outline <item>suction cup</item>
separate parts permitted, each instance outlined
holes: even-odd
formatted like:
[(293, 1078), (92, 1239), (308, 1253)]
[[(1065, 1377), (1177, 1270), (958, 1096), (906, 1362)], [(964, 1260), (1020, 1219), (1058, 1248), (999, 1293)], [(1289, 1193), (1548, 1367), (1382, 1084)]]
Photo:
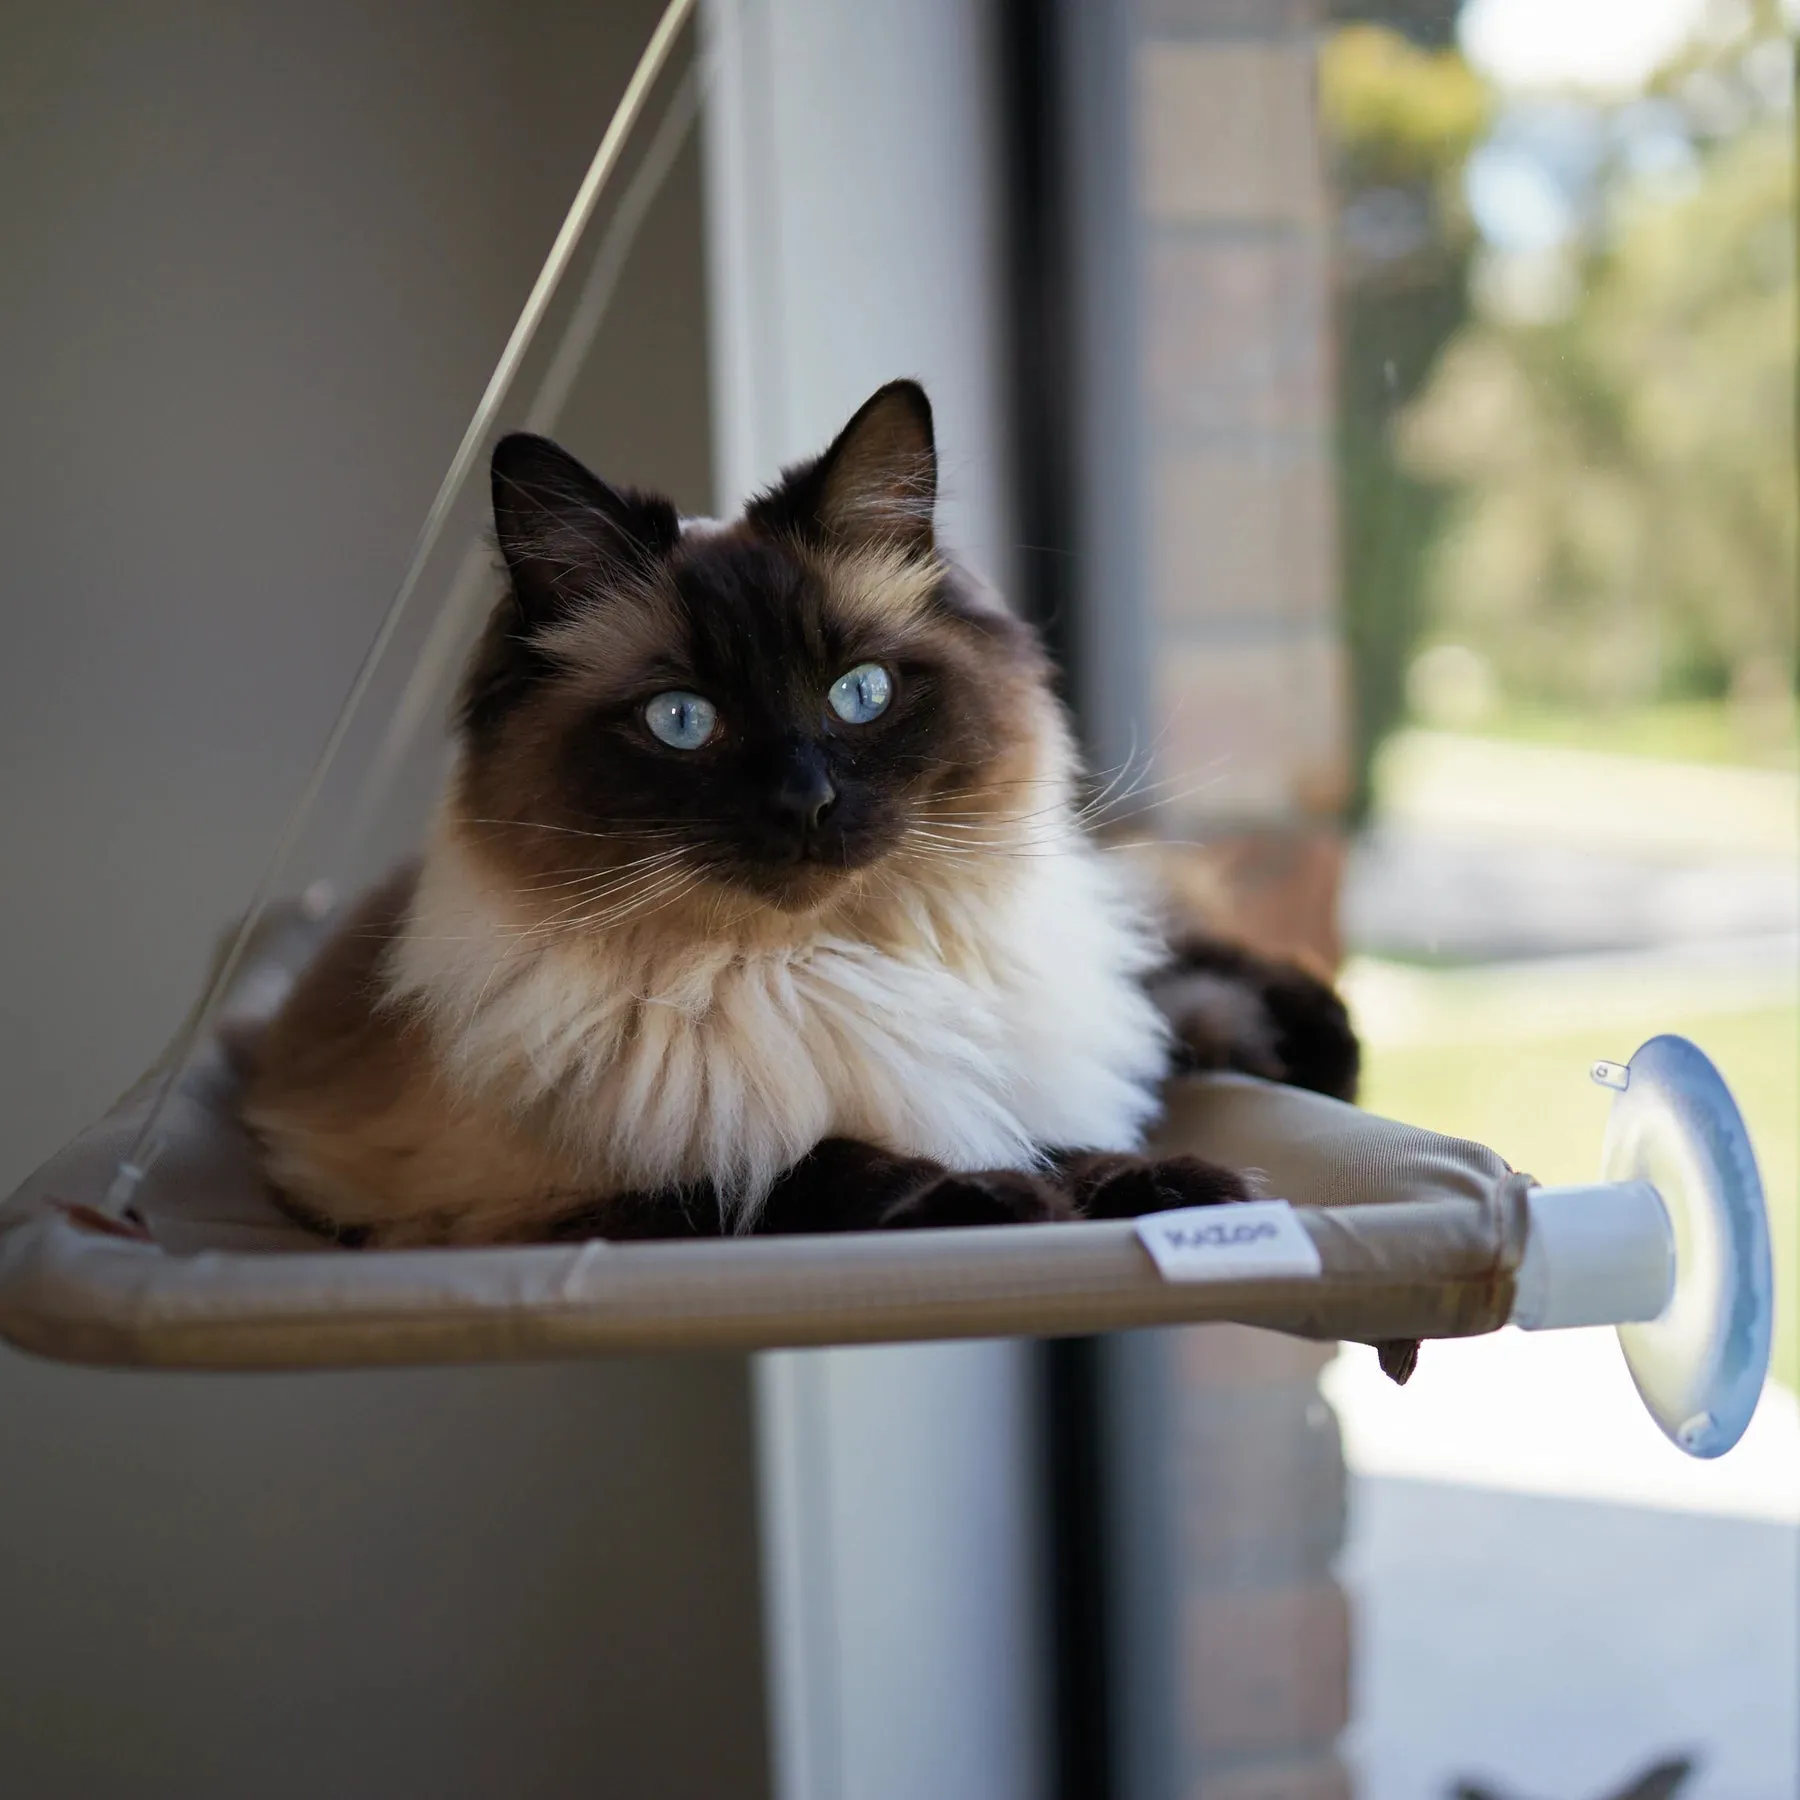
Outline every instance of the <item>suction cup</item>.
[(1656, 1317), (1617, 1327), (1624, 1355), (1641, 1398), (1666, 1436), (1696, 1458), (1720, 1457), (1740, 1439), (1756, 1407), (1771, 1358), (1774, 1276), (1763, 1190), (1747, 1130), (1729, 1090), (1711, 1060), (1682, 1036), (1660, 1035), (1643, 1044), (1627, 1065), (1595, 1064), (1594, 1079), (1619, 1090), (1611, 1110), (1602, 1157), (1602, 1179), (1609, 1183), (1643, 1183), (1654, 1188), (1667, 1214), (1674, 1249), (1673, 1293)]

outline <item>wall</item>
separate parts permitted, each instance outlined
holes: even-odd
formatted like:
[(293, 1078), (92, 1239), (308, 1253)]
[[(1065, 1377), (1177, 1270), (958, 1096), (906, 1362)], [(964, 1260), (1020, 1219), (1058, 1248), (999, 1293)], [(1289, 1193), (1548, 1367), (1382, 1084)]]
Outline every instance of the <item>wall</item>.
[[(651, 20), (651, 5), (328, 0), (304, 7), (183, 0), (137, 9), (75, 1), (10, 11), (0, 71), (0, 524), (6, 547), (0, 738), (0, 1189), (106, 1104), (158, 1047), (186, 1007), (215, 928), (241, 902), (396, 578), (412, 535)], [(591, 1792), (753, 1797), (765, 1786), (747, 1379), (741, 1363), (675, 1361), (481, 1372), (226, 1379), (125, 1376), (49, 1368), (0, 1352), (0, 1791), (21, 1796), (544, 1795)], [(652, 218), (566, 435), (600, 466), (704, 508), (711, 486), (697, 154), (687, 155)]]
[(1147, 546), (1146, 594), (1156, 653), (1150, 712), (1173, 834), (1208, 837), (1242, 899), (1241, 931), (1280, 949), (1302, 944), (1335, 959), (1340, 814), (1348, 792), (1347, 674), (1338, 618), (1329, 211), (1316, 114), (1314, 36), (1326, 10), (1318, 0), (1138, 0), (1133, 46), (1133, 208), (1138, 224), (1142, 470)]

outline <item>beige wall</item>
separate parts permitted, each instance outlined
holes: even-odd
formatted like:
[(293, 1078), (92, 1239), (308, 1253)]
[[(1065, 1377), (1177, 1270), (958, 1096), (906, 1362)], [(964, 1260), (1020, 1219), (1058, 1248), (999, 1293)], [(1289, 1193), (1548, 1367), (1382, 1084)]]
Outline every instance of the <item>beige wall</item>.
[[(242, 899), (393, 584), (414, 530), (650, 20), (649, 4), (166, 1), (137, 9), (77, 1), (9, 9), (0, 74), (0, 522), (5, 551), (0, 730), (0, 1188), (98, 1110), (157, 1048), (187, 1004), (213, 929)], [(675, 1361), (464, 1373), (225, 1379), (125, 1376), (52, 1369), (0, 1351), (0, 1793), (24, 1798), (660, 1794), (729, 1797), (765, 1791), (747, 1384), (741, 1364)], [(710, 479), (698, 165), (689, 155), (652, 220), (566, 434), (600, 466), (706, 505)]]

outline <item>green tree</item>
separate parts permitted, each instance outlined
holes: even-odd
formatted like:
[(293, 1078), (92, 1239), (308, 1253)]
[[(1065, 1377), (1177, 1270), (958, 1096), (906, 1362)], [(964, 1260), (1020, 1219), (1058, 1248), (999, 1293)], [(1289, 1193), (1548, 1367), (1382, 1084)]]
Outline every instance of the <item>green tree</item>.
[(1402, 711), (1404, 670), (1423, 623), (1423, 555), (1437, 530), (1442, 500), (1439, 488), (1404, 466), (1396, 453), (1394, 422), (1422, 388), (1444, 344), (1467, 317), (1467, 274), (1472, 235), (1461, 195), (1461, 173), (1468, 154), (1487, 126), (1489, 96), (1454, 48), (1429, 46), (1446, 38), (1454, 7), (1421, 5), (1364, 9), (1404, 16), (1406, 32), (1368, 19), (1337, 28), (1324, 43), (1320, 65), (1321, 107), (1332, 150), (1338, 221), (1337, 358), (1337, 451), (1343, 615), (1353, 683), (1353, 817), (1367, 811), (1369, 760)]
[(1593, 706), (1792, 683), (1796, 637), (1794, 142), (1786, 46), (1767, 6), (1735, 31), (1706, 36), (1658, 77), (1652, 91), (1683, 118), (1692, 159), (1684, 169), (1646, 177), (1621, 156), (1603, 168), (1591, 227), (1564, 254), (1565, 303), (1537, 321), (1491, 309), (1457, 333), (1411, 412), (1401, 440), (1407, 469), (1449, 496), (1429, 568), (1427, 605), (1434, 634), (1461, 639), (1489, 656), (1512, 693)]

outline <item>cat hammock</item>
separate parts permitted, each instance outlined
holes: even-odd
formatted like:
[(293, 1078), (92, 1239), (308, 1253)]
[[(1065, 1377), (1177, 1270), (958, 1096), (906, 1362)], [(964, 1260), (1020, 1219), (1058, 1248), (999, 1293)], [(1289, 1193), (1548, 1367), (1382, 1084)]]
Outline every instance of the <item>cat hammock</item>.
[[(1275, 1202), (1095, 1223), (646, 1243), (381, 1251), (332, 1247), (286, 1218), (269, 1192), (234, 1106), (240, 1056), (324, 928), (316, 909), (269, 908), (224, 997), (215, 1028), (168, 1086), (156, 1072), (0, 1205), (0, 1335), (21, 1349), (80, 1363), (195, 1369), (279, 1369), (517, 1360), (636, 1350), (730, 1350), (1024, 1334), (1054, 1335), (1222, 1320), (1318, 1339), (1384, 1340), (1479, 1335), (1511, 1322), (1532, 1329), (1615, 1323), (1640, 1394), (1663, 1430), (1692, 1455), (1720, 1455), (1740, 1437), (1758, 1400), (1770, 1353), (1773, 1281), (1758, 1170), (1736, 1106), (1710, 1061), (1683, 1038), (1655, 1037), (1626, 1064), (1596, 1063), (1595, 1078), (1616, 1089), (1599, 1184), (1541, 1188), (1489, 1148), (1376, 1117), (1318, 1094), (1229, 1075), (1173, 1082), (1159, 1146), (1258, 1171)], [(160, 1122), (145, 1166), (130, 1161), (148, 1113), (161, 1102)]]
[[(354, 1252), (312, 1237), (277, 1207), (234, 1107), (241, 1054), (322, 935), (323, 905), (269, 903), (303, 862), (349, 876), (389, 805), (416, 802), (403, 765), (482, 607), (485, 557), (465, 553), (424, 633), (408, 640), (408, 605), (455, 521), (465, 488), (693, 4), (671, 0), (635, 72), (439, 490), (401, 583), (244, 917), (170, 1053), (149, 1077), (0, 1205), (0, 1336), (23, 1350), (79, 1363), (197, 1369), (283, 1369), (487, 1361), (680, 1348), (754, 1349), (1237, 1321), (1318, 1339), (1388, 1340), (1474, 1335), (1514, 1322), (1529, 1328), (1616, 1323), (1639, 1391), (1663, 1430), (1693, 1455), (1722, 1454), (1748, 1425), (1769, 1361), (1773, 1279), (1761, 1190), (1744, 1127), (1719, 1075), (1691, 1043), (1663, 1036), (1595, 1076), (1617, 1090), (1599, 1185), (1542, 1189), (1485, 1147), (1379, 1119), (1318, 1095), (1235, 1076), (1172, 1083), (1159, 1145), (1259, 1173), (1267, 1202), (1118, 1222), (705, 1241)], [(680, 82), (619, 201), (523, 422), (551, 426), (603, 315), (630, 240), (698, 107), (704, 67)], [(339, 761), (364, 772), (346, 807), (350, 842), (323, 856), (306, 831)], [(386, 722), (368, 744), (352, 736), (371, 719)]]

